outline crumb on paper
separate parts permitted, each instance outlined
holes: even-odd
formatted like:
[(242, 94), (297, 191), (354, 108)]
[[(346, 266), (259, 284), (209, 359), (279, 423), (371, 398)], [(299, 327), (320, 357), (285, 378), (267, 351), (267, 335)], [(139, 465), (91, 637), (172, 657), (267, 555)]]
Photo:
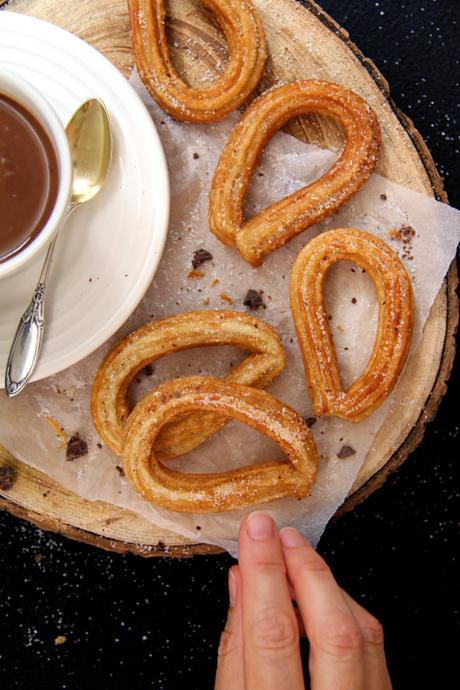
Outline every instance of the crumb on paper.
[(205, 274), (204, 272), (193, 269), (189, 271), (187, 275), (187, 278), (192, 279), (197, 279), (201, 278), (205, 276)]
[(386, 201), (387, 199), (387, 195), (383, 193), (381, 195), (380, 193), (380, 198), (382, 201)]
[(122, 466), (121, 465), (117, 465), (115, 468), (118, 473), (120, 477), (125, 477), (125, 472)]
[(345, 332), (345, 328), (342, 324), (338, 324), (336, 328), (337, 328), (338, 331), (342, 333)]
[(402, 258), (412, 262), (413, 259), (413, 241), (416, 236), (416, 231), (411, 225), (403, 224), (399, 229), (391, 228), (388, 233), (391, 239), (402, 243)]
[(193, 252), (192, 263), (192, 269), (196, 269), (204, 263), (213, 259), (212, 253), (203, 248), (201, 248)]
[(61, 439), (61, 443), (59, 445), (60, 448), (64, 448), (68, 444), (69, 438), (68, 434), (64, 430), (58, 422), (53, 416), (46, 416), (46, 420), (50, 425), (55, 432), (57, 437)]
[(208, 306), (210, 304), (210, 300), (209, 297), (205, 297), (202, 301), (202, 303), (204, 306)]
[(244, 306), (245, 306), (252, 310), (255, 310), (262, 306), (262, 307), (266, 308), (262, 298), (262, 291), (258, 291), (254, 289), (249, 289), (243, 301)]
[(316, 423), (317, 419), (316, 417), (310, 416), (312, 417), (308, 417), (304, 420), (307, 426), (310, 428)]
[(9, 491), (13, 486), (15, 479), (15, 472), (13, 468), (9, 466), (2, 466), (0, 469), (0, 490), (5, 491)]
[(66, 461), (71, 462), (83, 456), (87, 455), (88, 451), (88, 447), (86, 441), (76, 432), (69, 440), (66, 449)]
[(221, 300), (228, 303), (229, 304), (233, 304), (234, 302), (233, 298), (224, 292), (221, 292), (219, 296)]
[(416, 233), (415, 229), (411, 226), (407, 225), (403, 225), (398, 229), (393, 228), (388, 231), (390, 238), (397, 241), (401, 241), (405, 244), (409, 244), (411, 240), (415, 237)]
[(220, 283), (220, 280), (217, 278), (215, 278), (211, 283), (211, 287), (214, 287)]
[(67, 640), (67, 637), (64, 635), (59, 635), (57, 636), (56, 636), (54, 641), (55, 645), (60, 645), (64, 644)]
[(348, 445), (343, 445), (342, 447), (337, 454), (338, 459), (345, 459), (352, 456), (356, 454), (356, 450), (350, 446)]

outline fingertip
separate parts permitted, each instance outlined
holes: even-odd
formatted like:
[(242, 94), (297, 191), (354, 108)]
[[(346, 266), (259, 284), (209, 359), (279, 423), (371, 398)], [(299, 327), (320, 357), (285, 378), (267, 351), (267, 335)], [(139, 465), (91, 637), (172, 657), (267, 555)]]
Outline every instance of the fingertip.
[(276, 530), (276, 526), (272, 516), (263, 511), (254, 511), (248, 515), (245, 524), (246, 531), (250, 539), (257, 541), (266, 541), (271, 539), (275, 536)]
[(286, 527), (281, 529), (279, 533), (280, 538), (283, 548), (292, 549), (290, 548), (308, 547), (313, 548), (310, 542), (296, 529), (292, 527)]

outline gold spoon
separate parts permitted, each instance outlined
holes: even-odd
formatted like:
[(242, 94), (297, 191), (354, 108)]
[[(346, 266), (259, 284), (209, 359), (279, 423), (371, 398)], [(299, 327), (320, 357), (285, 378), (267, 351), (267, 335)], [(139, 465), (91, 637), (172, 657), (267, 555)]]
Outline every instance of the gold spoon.
[(101, 100), (94, 98), (83, 103), (74, 114), (66, 127), (66, 131), (73, 164), (73, 177), (69, 204), (59, 230), (49, 246), (32, 300), (20, 319), (10, 350), (5, 375), (5, 390), (9, 397), (16, 395), (24, 388), (34, 370), (40, 354), (45, 324), (44, 302), (47, 279), (52, 262), (55, 245), (65, 223), (69, 216), (79, 205), (92, 199), (100, 190), (107, 176), (110, 164), (112, 148), (112, 138), (108, 113)]

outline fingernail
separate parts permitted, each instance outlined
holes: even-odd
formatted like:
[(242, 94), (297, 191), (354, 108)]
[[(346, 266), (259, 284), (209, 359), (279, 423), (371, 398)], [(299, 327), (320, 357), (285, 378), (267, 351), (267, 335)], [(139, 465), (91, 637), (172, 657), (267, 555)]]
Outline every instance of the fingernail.
[(297, 548), (301, 546), (305, 546), (308, 542), (304, 538), (297, 529), (290, 527), (285, 527), (280, 532), (280, 539), (284, 547), (291, 548)]
[(229, 599), (230, 607), (232, 608), (236, 605), (237, 595), (237, 586), (236, 577), (232, 569), (230, 569), (228, 576)]
[(254, 540), (261, 541), (268, 540), (274, 537), (275, 527), (273, 519), (267, 514), (263, 512), (256, 512), (258, 511), (251, 513), (247, 519), (247, 530), (249, 537)]

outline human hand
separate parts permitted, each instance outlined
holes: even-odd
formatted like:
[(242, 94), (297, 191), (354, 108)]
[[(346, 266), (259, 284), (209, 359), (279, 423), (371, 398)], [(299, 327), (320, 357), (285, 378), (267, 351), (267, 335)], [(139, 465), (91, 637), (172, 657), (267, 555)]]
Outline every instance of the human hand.
[[(299, 618), (310, 644), (309, 669), (311, 690), (392, 690), (385, 659), (382, 627), (376, 619), (339, 587), (326, 563), (296, 529), (286, 528), (278, 533), (271, 517), (265, 513), (255, 512), (242, 522), (239, 538), (239, 565), (231, 568), (229, 574), (230, 607), (227, 622), (220, 641), (215, 690), (305, 690), (299, 646)], [(291, 601), (294, 597), (298, 606), (298, 617)]]

